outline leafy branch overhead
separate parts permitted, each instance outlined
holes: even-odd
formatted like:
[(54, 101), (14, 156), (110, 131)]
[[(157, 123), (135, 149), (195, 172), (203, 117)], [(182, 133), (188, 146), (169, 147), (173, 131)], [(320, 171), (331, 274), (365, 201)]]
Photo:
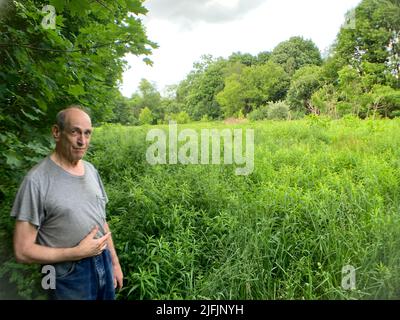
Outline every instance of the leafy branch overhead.
[[(49, 148), (48, 129), (58, 111), (68, 104), (82, 104), (91, 110), (92, 119), (95, 124), (108, 120), (112, 117), (114, 105), (120, 95), (118, 88), (126, 65), (124, 58), (127, 53), (144, 57), (145, 63), (151, 63), (150, 57), (152, 50), (158, 46), (147, 37), (141, 18), (147, 11), (140, 0), (48, 0), (3, 1), (0, 16), (0, 130), (1, 134), (0, 159), (1, 190), (19, 179), (18, 172), (22, 172), (38, 159), (38, 154)], [(55, 10), (54, 28), (44, 28), (43, 23), (49, 14), (42, 8), (51, 5)], [(31, 141), (39, 142), (40, 148), (28, 147)]]

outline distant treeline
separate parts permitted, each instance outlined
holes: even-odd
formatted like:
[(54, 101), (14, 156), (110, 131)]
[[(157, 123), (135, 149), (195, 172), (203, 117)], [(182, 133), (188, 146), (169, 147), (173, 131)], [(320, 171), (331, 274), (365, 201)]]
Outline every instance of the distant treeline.
[(314, 42), (299, 37), (294, 37), (281, 43), (270, 52), (262, 52), (255, 56), (247, 53), (234, 53), (226, 59), (204, 55), (185, 79), (176, 86), (170, 86), (166, 95), (162, 97), (153, 84), (143, 78), (140, 84), (138, 90), (130, 99), (122, 98), (114, 109), (114, 117), (111, 121), (126, 124), (160, 123), (173, 119), (181, 122), (218, 119), (230, 117), (247, 117), (251, 120), (298, 118), (310, 113), (327, 115), (333, 118), (339, 118), (349, 113), (364, 118), (369, 116), (400, 117), (400, 1), (364, 0), (358, 7), (348, 13), (335, 42), (323, 58)]

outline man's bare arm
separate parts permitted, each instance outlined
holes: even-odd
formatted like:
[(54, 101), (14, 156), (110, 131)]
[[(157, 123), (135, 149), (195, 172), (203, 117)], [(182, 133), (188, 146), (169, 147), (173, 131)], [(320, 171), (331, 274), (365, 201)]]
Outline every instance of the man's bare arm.
[(35, 226), (28, 222), (24, 221), (17, 221), (15, 226), (14, 237), (14, 250), (17, 261), (23, 263), (38, 263), (43, 264), (50, 263), (54, 263), (66, 261), (74, 261), (99, 254), (105, 249), (110, 233), (98, 239), (93, 239), (99, 229), (96, 226), (79, 244), (79, 245), (72, 248), (52, 248), (36, 244), (37, 230)]

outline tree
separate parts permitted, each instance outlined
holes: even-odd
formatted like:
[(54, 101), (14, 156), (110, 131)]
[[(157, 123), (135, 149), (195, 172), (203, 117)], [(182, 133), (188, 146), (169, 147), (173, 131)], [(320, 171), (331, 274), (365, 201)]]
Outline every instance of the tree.
[(271, 52), (265, 51), (261, 52), (257, 55), (257, 64), (264, 64), (268, 62), (271, 57)]
[(312, 94), (320, 88), (323, 84), (324, 79), (322, 73), (322, 68), (318, 66), (305, 66), (298, 70), (297, 70), (292, 79), (291, 82), (287, 97), (287, 100), (290, 105), (292, 109), (298, 110), (302, 110), (310, 112), (318, 112), (313, 107), (311, 100)]
[(161, 107), (161, 95), (158, 91), (155, 84), (150, 82), (146, 79), (142, 79), (139, 85), (139, 95), (141, 99), (139, 103), (141, 108), (147, 107), (151, 110), (154, 117), (154, 120), (163, 119), (164, 113)]
[(128, 52), (137, 55), (149, 55), (156, 45), (147, 39), (142, 23), (138, 16), (147, 12), (140, 0), (103, 1), (75, 0), (51, 0), (50, 4), (56, 8), (55, 29), (45, 28), (41, 25), (47, 14), (41, 12), (42, 7), (49, 2), (36, 0), (8, 1), (7, 14), (0, 14), (0, 132), (1, 138), (0, 157), (1, 175), (0, 192), (8, 191), (12, 181), (18, 181), (19, 177), (17, 173), (22, 173), (34, 163), (50, 145), (47, 137), (49, 128), (59, 110), (69, 104), (81, 104), (90, 109), (93, 122), (95, 124), (112, 119), (115, 102), (119, 96), (118, 86), (125, 64), (122, 59)]
[(139, 117), (140, 124), (144, 125), (145, 124), (152, 124), (154, 120), (154, 118), (151, 110), (147, 107), (145, 107), (145, 108), (141, 110)]
[(293, 37), (288, 40), (281, 43), (274, 49), (271, 55), (270, 60), (283, 66), (284, 70), (291, 76), (300, 68), (306, 65), (318, 65), (318, 66), (322, 64), (321, 54), (319, 50), (312, 40), (305, 40), (301, 37)]
[(230, 57), (229, 55), (228, 61), (231, 63), (235, 63), (238, 62), (246, 66), (250, 66), (254, 65), (258, 63), (258, 58), (248, 53), (235, 52), (237, 53), (232, 53)]
[(120, 123), (124, 125), (130, 124), (133, 115), (133, 111), (130, 107), (128, 101), (128, 99), (121, 95), (120, 96), (116, 98), (115, 105), (115, 106), (112, 111), (114, 116), (112, 120), (111, 121), (115, 123)]
[(392, 117), (397, 111), (397, 97), (399, 89), (400, 23), (400, 4), (398, 0), (364, 0), (354, 9), (355, 27), (342, 26), (337, 39), (331, 50), (331, 54), (324, 64), (323, 69), (324, 76), (334, 85), (327, 85), (315, 93), (312, 97), (313, 105), (319, 105), (328, 112), (339, 116), (350, 113), (363, 117), (369, 116), (372, 112), (378, 112), (382, 115)]
[(225, 116), (232, 116), (241, 110), (245, 115), (265, 104), (269, 101), (277, 101), (283, 99), (286, 95), (289, 85), (289, 78), (283, 68), (277, 64), (270, 61), (262, 65), (256, 65), (249, 67), (245, 67), (239, 75), (235, 73), (225, 79), (225, 89), (217, 95), (217, 100), (220, 104), (224, 112)]
[(378, 113), (386, 117), (400, 116), (400, 90), (396, 90), (388, 86), (379, 85), (375, 85), (372, 91), (372, 100), (373, 98), (372, 108), (374, 113)]
[(176, 114), (183, 110), (183, 104), (178, 101), (177, 96), (178, 85), (168, 85), (166, 89), (165, 94), (166, 95), (161, 98), (161, 107), (165, 115), (164, 116), (164, 121), (167, 114)]
[(370, 73), (371, 64), (376, 64), (379, 71), (380, 75), (385, 77), (385, 84), (390, 85), (395, 88), (400, 88), (400, 4), (398, 0), (363, 0), (355, 10), (355, 28), (342, 28), (338, 36), (337, 43), (334, 50), (336, 57), (342, 61), (341, 67), (348, 64), (355, 68), (362, 76), (366, 73)]
[(228, 65), (227, 61), (221, 58), (215, 59), (210, 56), (202, 56), (201, 61), (194, 64), (194, 69), (189, 74), (186, 79), (181, 82), (177, 90), (177, 101), (183, 105), (183, 109), (189, 114), (192, 119), (199, 120), (203, 117), (206, 116), (211, 119), (216, 119), (220, 118), (222, 114), (220, 106), (216, 99), (217, 94), (224, 88), (224, 80), (226, 73), (226, 69)]
[(349, 112), (340, 113), (344, 110), (337, 110), (337, 106), (338, 100), (337, 93), (336, 89), (333, 84), (330, 83), (325, 85), (315, 92), (313, 94), (311, 98), (311, 103), (314, 108), (318, 110), (321, 114), (325, 114), (333, 118), (337, 118)]
[(152, 83), (145, 79), (142, 79), (139, 84), (138, 89), (130, 98), (129, 103), (133, 111), (133, 115), (138, 118), (141, 111), (145, 107), (149, 108), (152, 112), (154, 124), (159, 120), (163, 120), (165, 113), (163, 107), (161, 95), (157, 90), (156, 85)]

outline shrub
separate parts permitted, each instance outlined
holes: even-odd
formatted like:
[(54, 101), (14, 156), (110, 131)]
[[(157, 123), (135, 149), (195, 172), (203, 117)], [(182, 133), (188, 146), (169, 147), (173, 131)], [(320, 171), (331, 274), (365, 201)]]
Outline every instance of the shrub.
[(254, 110), (247, 115), (247, 117), (250, 121), (254, 121), (263, 120), (268, 118), (268, 106), (262, 106), (259, 108)]
[(268, 119), (273, 120), (283, 120), (288, 119), (289, 115), (289, 107), (286, 103), (282, 101), (277, 101), (279, 102), (270, 102), (268, 105)]
[(140, 111), (139, 120), (140, 124), (152, 124), (152, 123), (154, 119), (153, 115), (151, 111), (148, 107), (146, 107)]
[(185, 124), (191, 122), (191, 119), (189, 115), (184, 111), (182, 111), (178, 113), (167, 114), (165, 117), (165, 122), (174, 121), (175, 121), (179, 124)]

